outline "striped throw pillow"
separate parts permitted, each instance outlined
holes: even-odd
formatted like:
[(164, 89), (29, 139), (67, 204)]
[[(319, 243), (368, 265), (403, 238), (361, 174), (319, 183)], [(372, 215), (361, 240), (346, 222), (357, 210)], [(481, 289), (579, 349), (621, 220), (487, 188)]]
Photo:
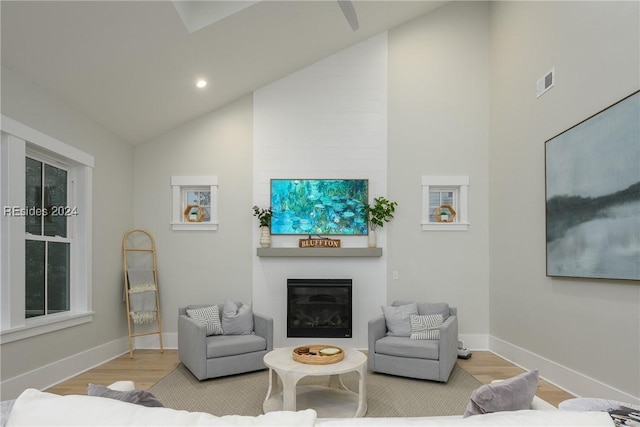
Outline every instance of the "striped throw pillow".
[(410, 315), (411, 331), (410, 339), (430, 340), (438, 340), (440, 337), (439, 329), (443, 322), (443, 314), (435, 314), (431, 315)]
[(206, 325), (206, 336), (215, 335), (222, 335), (223, 331), (220, 320), (219, 307), (216, 305), (213, 306), (186, 310), (189, 317), (201, 323)]

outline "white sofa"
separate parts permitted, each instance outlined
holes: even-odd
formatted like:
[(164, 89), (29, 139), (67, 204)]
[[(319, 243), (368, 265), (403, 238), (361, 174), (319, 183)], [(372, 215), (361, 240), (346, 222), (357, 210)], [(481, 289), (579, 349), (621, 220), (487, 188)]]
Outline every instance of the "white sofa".
[(218, 417), (206, 413), (190, 412), (164, 408), (152, 408), (100, 397), (77, 395), (60, 396), (28, 388), (16, 399), (6, 421), (6, 426), (125, 426), (290, 426), (303, 427), (318, 426), (322, 427), (353, 426), (560, 426), (564, 427), (577, 426), (615, 426), (607, 412), (579, 412), (558, 410), (547, 403), (535, 398), (531, 410), (492, 413), (464, 418), (459, 416), (407, 418), (357, 418), (325, 419), (317, 418), (315, 410), (310, 409), (294, 412), (278, 411), (255, 417), (237, 415)]

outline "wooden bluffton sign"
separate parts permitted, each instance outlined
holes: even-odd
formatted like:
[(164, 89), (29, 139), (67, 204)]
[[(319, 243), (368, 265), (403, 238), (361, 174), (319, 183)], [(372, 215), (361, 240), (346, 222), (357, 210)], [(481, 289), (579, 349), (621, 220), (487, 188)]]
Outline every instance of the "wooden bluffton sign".
[(311, 248), (315, 247), (332, 248), (341, 248), (341, 241), (338, 239), (332, 239), (323, 237), (319, 237), (313, 238), (310, 236), (305, 239), (299, 239), (299, 248)]

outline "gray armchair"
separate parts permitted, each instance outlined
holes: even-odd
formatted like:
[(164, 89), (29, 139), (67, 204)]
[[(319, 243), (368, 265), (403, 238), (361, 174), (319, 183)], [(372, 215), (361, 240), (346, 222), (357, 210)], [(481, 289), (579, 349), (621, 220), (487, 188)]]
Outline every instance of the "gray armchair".
[[(187, 316), (187, 309), (204, 307), (208, 305), (193, 305), (179, 308), (178, 325), (178, 353), (180, 361), (200, 380), (259, 370), (266, 369), (263, 360), (264, 355), (273, 349), (273, 319), (253, 312), (254, 334), (246, 335), (220, 335), (206, 336), (206, 326)], [(219, 305), (221, 314), (225, 305)]]
[[(369, 321), (368, 326), (368, 367), (371, 371), (400, 376), (443, 382), (447, 382), (457, 360), (458, 326), (457, 309), (444, 304), (418, 303), (418, 315), (433, 314), (435, 310), (448, 310), (448, 316), (440, 328), (440, 340), (417, 340), (402, 336), (388, 336), (384, 314)], [(409, 302), (394, 301), (393, 306), (407, 305)]]

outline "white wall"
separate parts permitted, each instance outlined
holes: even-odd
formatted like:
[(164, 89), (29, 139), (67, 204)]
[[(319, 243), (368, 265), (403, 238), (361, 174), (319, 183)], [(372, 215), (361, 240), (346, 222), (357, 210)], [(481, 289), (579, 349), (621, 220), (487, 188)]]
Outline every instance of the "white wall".
[(119, 354), (126, 349), (126, 318), (122, 295), (122, 281), (121, 240), (123, 233), (133, 225), (133, 147), (126, 143), (83, 115), (67, 106), (6, 68), (2, 68), (2, 114), (87, 153), (95, 157), (95, 167), (93, 173), (93, 291), (94, 322), (2, 345), (1, 377), (3, 381), (2, 399), (8, 398), (25, 387), (46, 387), (69, 376)]
[[(249, 245), (252, 229), (251, 170), (252, 148), (252, 97), (247, 96), (218, 110), (214, 111), (135, 148), (135, 226), (151, 232), (156, 242), (157, 259), (163, 330), (167, 335), (166, 346), (177, 347), (176, 335), (178, 307), (194, 304), (223, 303), (228, 299), (247, 302), (252, 296), (251, 261), (252, 253)], [(218, 175), (219, 227), (217, 231), (172, 231), (170, 224), (172, 217), (172, 191), (170, 180), (173, 175)], [(158, 346), (157, 337), (142, 341), (144, 346)], [(136, 330), (144, 331), (144, 327)]]
[[(398, 298), (449, 302), (459, 308), (461, 336), (477, 348), (489, 348), (528, 368), (540, 367), (542, 375), (580, 395), (609, 397), (632, 402), (640, 397), (640, 287), (637, 282), (546, 278), (545, 273), (544, 222), (544, 141), (616, 101), (640, 87), (640, 9), (636, 2), (453, 2), (425, 16), (365, 42), (255, 92), (255, 107), (249, 96), (137, 147), (133, 148), (3, 68), (2, 73), (2, 113), (95, 156), (94, 189), (94, 323), (2, 346), (1, 379), (21, 376), (30, 381), (39, 368), (71, 364), (101, 344), (117, 343), (126, 335), (126, 321), (121, 296), (122, 277), (120, 247), (121, 234), (133, 225), (151, 230), (157, 241), (164, 329), (174, 335), (177, 306), (198, 302), (221, 302), (228, 298), (253, 302), (255, 310), (276, 314), (276, 346), (294, 345), (299, 341), (285, 339), (284, 304), (287, 277), (353, 277), (357, 307), (356, 330), (348, 345), (366, 347), (366, 320), (379, 313), (379, 306)], [(267, 207), (270, 177), (369, 177), (372, 197), (383, 194), (399, 202), (396, 219), (384, 227), (378, 241), (384, 252), (383, 258), (341, 259), (257, 258), (258, 221), (250, 215), (253, 203)], [(420, 179), (422, 175), (469, 175), (469, 232), (423, 232), (420, 228)], [(171, 232), (171, 175), (218, 175), (220, 182), (220, 229), (216, 232)], [(535, 98), (535, 80), (555, 65), (557, 85), (540, 99)], [(366, 237), (343, 238), (344, 246), (366, 246)], [(274, 246), (296, 246), (296, 238), (274, 237)], [(399, 280), (392, 280), (390, 271), (398, 271)]]
[[(388, 300), (444, 301), (458, 308), (460, 334), (469, 348), (486, 349), (489, 324), (488, 194), (489, 80), (488, 5), (483, 2), (454, 2), (389, 32), (389, 195), (399, 202), (396, 218), (389, 226), (389, 272), (398, 271), (397, 281), (388, 275)], [(422, 213), (421, 180), (422, 175), (465, 175), (469, 177), (469, 231), (422, 231), (420, 225)]]
[[(540, 367), (541, 373), (578, 395), (609, 398), (632, 402), (640, 400), (640, 287), (638, 281), (550, 278), (545, 276), (545, 208), (544, 142), (640, 88), (640, 4), (636, 2), (496, 2), (491, 4), (491, 94), (490, 203), (492, 210), (490, 225), (491, 319), (492, 349), (527, 368)], [(556, 74), (556, 86), (538, 99), (535, 95), (535, 82), (553, 67)]]
[[(387, 171), (386, 163), (387, 53), (387, 34), (381, 34), (334, 55), (258, 90), (254, 94), (254, 174), (253, 191), (255, 204), (267, 208), (270, 204), (270, 178), (369, 178), (369, 198), (386, 195)], [(353, 278), (353, 338), (332, 340), (337, 344), (360, 348), (367, 347), (367, 321), (381, 312), (379, 307), (386, 302), (386, 238), (384, 230), (378, 235), (378, 247), (383, 247), (383, 256), (379, 258), (260, 258), (254, 255), (260, 234), (256, 219), (251, 247), (253, 255), (253, 302), (255, 311), (267, 314), (274, 318), (274, 346), (279, 347), (304, 343), (310, 340), (286, 338), (286, 278)], [(272, 247), (297, 247), (299, 236), (273, 236)], [(340, 236), (343, 247), (367, 247), (367, 236)]]

